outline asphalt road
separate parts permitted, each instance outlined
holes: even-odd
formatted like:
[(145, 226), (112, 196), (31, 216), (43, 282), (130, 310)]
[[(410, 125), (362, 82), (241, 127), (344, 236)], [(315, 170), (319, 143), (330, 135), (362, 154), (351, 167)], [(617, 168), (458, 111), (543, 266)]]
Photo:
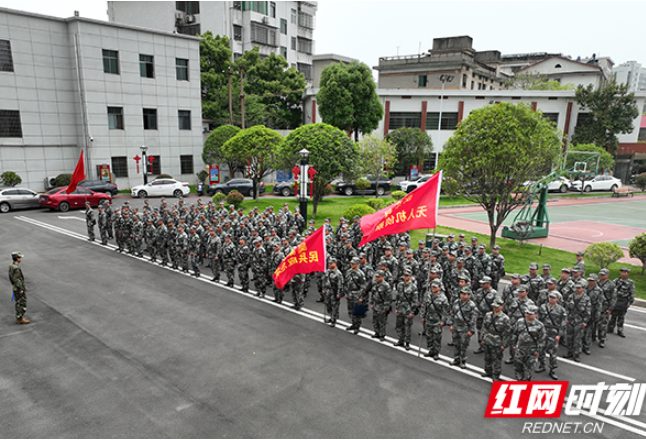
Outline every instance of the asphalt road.
[[(315, 282), (301, 312), (211, 282), (207, 272), (199, 280), (85, 240), (86, 229), (82, 210), (66, 213), (32, 210), (0, 215), (0, 253), (8, 266), (12, 250), (25, 254), (22, 265), (27, 280), (29, 326), (15, 325), (9, 281), (4, 271), (5, 294), (0, 309), (0, 422), (2, 438), (226, 438), (409, 438), (454, 437), (477, 438), (564, 437), (560, 435), (522, 434), (524, 419), (487, 419), (483, 417), (492, 382), (480, 377), (483, 356), (470, 353), (466, 371), (449, 365), (453, 348), (445, 346), (450, 334), (445, 331), (440, 362), (417, 356), (418, 335), (410, 352), (393, 347), (395, 333), (393, 316), (388, 321), (388, 340), (383, 343), (370, 338), (371, 319), (364, 319), (365, 327), (357, 337), (345, 331), (343, 325), (332, 328), (322, 323), (323, 306), (316, 302)], [(626, 340), (610, 334), (605, 350), (594, 346), (592, 356), (585, 356), (581, 364), (561, 359), (559, 378), (574, 384), (644, 382), (646, 354), (641, 342), (646, 331), (646, 312), (630, 310)], [(646, 437), (646, 417), (560, 416), (559, 422), (604, 423), (602, 433), (573, 435), (577, 437), (623, 438)], [(504, 364), (503, 375), (513, 378), (513, 368)], [(533, 379), (549, 381), (546, 372)], [(420, 328), (418, 319), (412, 331), (416, 336)], [(348, 321), (344, 302), (341, 319)]]

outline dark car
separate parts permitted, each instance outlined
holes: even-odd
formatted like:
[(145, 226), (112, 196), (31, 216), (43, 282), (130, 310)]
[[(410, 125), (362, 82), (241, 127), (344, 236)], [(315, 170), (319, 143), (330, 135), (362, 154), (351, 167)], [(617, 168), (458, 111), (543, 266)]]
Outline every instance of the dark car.
[(69, 209), (80, 208), (84, 208), (86, 202), (89, 202), (93, 208), (106, 201), (111, 201), (113, 197), (108, 193), (103, 193), (95, 192), (86, 188), (78, 187), (70, 194), (65, 193), (67, 186), (55, 188), (41, 195), (39, 201), (40, 206), (46, 207), (52, 210), (57, 209), (66, 213)]
[(355, 181), (345, 182), (343, 181), (336, 184), (335, 191), (340, 194), (344, 194), (349, 196), (355, 193), (362, 192), (366, 194), (375, 193), (375, 191), (378, 195), (382, 195), (391, 190), (391, 181), (384, 176), (380, 177), (378, 183), (373, 176), (366, 176), (362, 178), (370, 180), (370, 187), (364, 191), (358, 191), (355, 185)]
[(118, 194), (118, 188), (116, 183), (106, 182), (100, 180), (92, 181), (88, 180), (84, 180), (77, 185), (91, 190), (95, 192), (108, 193), (112, 194), (113, 196)]
[[(212, 196), (217, 193), (227, 194), (235, 190), (246, 196), (253, 196), (253, 182), (251, 179), (237, 178), (228, 181), (228, 182), (210, 185), (207, 191), (207, 195)], [(265, 193), (264, 183), (260, 183), (259, 192), (260, 196)]]
[(291, 178), (290, 180), (282, 182), (277, 183), (273, 188), (273, 194), (285, 196), (285, 197), (294, 195), (295, 185), (294, 186), (295, 180)]

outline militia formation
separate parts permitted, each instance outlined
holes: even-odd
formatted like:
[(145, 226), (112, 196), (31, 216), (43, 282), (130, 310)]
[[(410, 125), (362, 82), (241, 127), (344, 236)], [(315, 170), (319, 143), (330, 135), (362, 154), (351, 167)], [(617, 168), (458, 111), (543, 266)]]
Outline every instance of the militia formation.
[[(252, 280), (258, 297), (264, 298), (268, 285), (273, 287), (274, 302), (281, 303), (290, 292), (294, 309), (301, 310), (313, 278), (317, 282), (318, 302), (325, 303), (325, 322), (334, 327), (339, 318), (341, 301), (345, 298), (351, 325), (345, 329), (357, 335), (369, 308), (372, 312), (374, 337), (384, 342), (389, 313), (395, 313), (397, 341), (394, 345), (410, 351), (411, 331), (415, 316), (420, 317), (427, 348), (424, 356), (439, 361), (443, 330), (449, 328), (454, 355), (451, 364), (465, 369), (471, 338), (476, 338), (474, 354), (484, 354), (484, 376), (499, 381), (504, 352), (508, 350), (507, 364), (514, 364), (516, 380), (532, 380), (532, 374), (548, 371), (551, 378), (557, 380), (557, 355), (559, 344), (568, 349), (565, 357), (581, 363), (581, 352), (590, 355), (593, 342), (605, 348), (608, 332), (624, 337), (624, 316), (635, 298), (635, 286), (626, 267), (621, 269), (619, 278), (610, 280), (607, 268), (587, 277), (583, 252), (577, 253), (577, 263), (571, 268), (563, 268), (558, 279), (551, 274), (551, 266), (545, 263), (540, 274), (538, 263), (531, 263), (527, 275), (510, 274), (510, 283), (501, 292), (497, 291), (499, 281), (505, 276), (505, 259), (496, 245), (490, 255), (475, 236), (467, 246), (464, 235), (449, 235), (446, 242), (434, 238), (430, 248), (420, 240), (417, 249), (411, 249), (409, 232), (381, 237), (360, 247), (362, 232), (358, 215), (351, 221), (341, 218), (336, 229), (327, 218), (324, 226), (328, 270), (309, 274), (296, 274), (281, 290), (274, 282), (273, 275), (286, 256), (316, 230), (314, 220), (306, 221), (296, 207), (292, 213), (287, 203), (276, 214), (271, 206), (260, 213), (256, 207), (246, 215), (242, 209), (211, 202), (186, 205), (182, 199), (170, 207), (163, 198), (159, 207), (154, 209), (146, 199), (141, 213), (126, 201), (120, 209), (113, 209), (110, 202), (98, 206), (98, 215), (86, 204), (86, 220), (89, 240), (94, 242), (96, 224), (103, 246), (114, 238), (117, 252), (149, 257), (150, 261), (200, 277), (202, 265), (210, 269), (213, 282), (219, 282), (223, 271), (227, 286), (233, 287), (236, 271), (243, 292), (248, 292)], [(25, 325), (26, 295), (20, 263), (22, 255), (14, 251), (9, 273), (14, 292), (17, 322)]]

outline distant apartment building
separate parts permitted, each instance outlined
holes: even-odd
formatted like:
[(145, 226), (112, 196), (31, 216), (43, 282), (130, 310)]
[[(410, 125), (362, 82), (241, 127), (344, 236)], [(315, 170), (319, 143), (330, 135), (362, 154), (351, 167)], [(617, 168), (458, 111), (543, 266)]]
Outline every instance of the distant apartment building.
[(24, 184), (36, 190), (44, 190), (46, 178), (73, 171), (81, 151), (85, 149), (86, 173), (89, 179), (97, 179), (99, 165), (109, 165), (118, 185), (124, 188), (143, 182), (142, 164), (137, 165), (133, 157), (141, 155), (141, 146), (146, 146), (148, 155), (153, 157), (152, 174), (166, 173), (176, 178), (195, 180), (195, 174), (202, 166), (202, 130), (199, 58), (199, 38), (195, 37), (76, 17), (63, 19), (20, 11), (0, 8), (0, 159), (0, 171), (16, 171), (23, 179)]
[(629, 61), (613, 67), (613, 75), (618, 84), (627, 84), (630, 92), (641, 91), (646, 91), (646, 68), (642, 68), (641, 64), (634, 61)]
[(314, 31), (316, 22), (317, 2), (291, 1), (181, 1), (174, 2), (161, 1), (108, 1), (108, 15), (111, 22), (122, 23), (181, 34), (198, 35), (210, 30), (214, 35), (227, 36), (230, 40), (234, 58), (241, 56), (243, 52), (258, 46), (262, 59), (272, 52), (283, 56), (291, 66), (296, 67), (308, 81), (312, 81), (312, 56), (315, 50)]
[(573, 84), (575, 87), (579, 85), (585, 86), (592, 85), (597, 89), (610, 80), (613, 64), (611, 59), (606, 57), (598, 59), (594, 56), (590, 59), (574, 60), (558, 55), (538, 61), (516, 70), (515, 75), (529, 74), (544, 77), (548, 80), (558, 82), (562, 84)]

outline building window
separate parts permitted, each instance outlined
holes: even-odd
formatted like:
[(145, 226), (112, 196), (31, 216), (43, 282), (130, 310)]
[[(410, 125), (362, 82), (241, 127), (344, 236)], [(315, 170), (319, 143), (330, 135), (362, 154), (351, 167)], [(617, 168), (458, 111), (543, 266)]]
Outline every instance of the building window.
[(111, 171), (115, 177), (128, 177), (127, 157), (123, 156), (117, 157), (111, 157)]
[(297, 10), (295, 9), (291, 9), (290, 18), (291, 23), (293, 24), (297, 24)]
[[(152, 173), (150, 174), (157, 175), (161, 174), (161, 160), (160, 156), (156, 155), (152, 155), (147, 157), (148, 160), (153, 159), (152, 164)], [(150, 162), (145, 166), (149, 167), (146, 169), (150, 169)]]
[(588, 125), (591, 123), (592, 119), (591, 115), (588, 113), (578, 113), (577, 117), (577, 121), (575, 127), (583, 127)]
[(311, 81), (312, 77), (312, 66), (307, 64), (301, 63), (297, 63), (297, 70), (304, 75), (304, 76), (307, 81)]
[(11, 45), (9, 40), (0, 40), (0, 72), (12, 72), (14, 71), (12, 55), (11, 49)]
[(194, 170), (194, 168), (193, 155), (181, 155), (180, 158), (180, 174), (184, 175), (188, 175), (193, 174)]
[(234, 36), (234, 40), (238, 41), (242, 41), (242, 26), (237, 25), (233, 25), (233, 29), (234, 33), (233, 38)]
[(281, 46), (280, 51), (281, 55), (286, 59), (287, 59), (287, 48), (283, 46)]
[[(458, 123), (458, 112), (442, 112), (442, 118), (440, 126), (440, 130), (456, 130)], [(426, 128), (429, 130), (435, 130), (438, 128), (439, 112), (428, 112), (427, 115), (427, 119)]]
[(312, 54), (313, 53), (312, 46), (312, 40), (302, 38), (298, 38), (297, 41), (297, 50), (304, 53), (308, 54)]
[(263, 14), (268, 16), (268, 2), (264, 1), (243, 1), (242, 4), (242, 11), (251, 11)]
[(417, 112), (391, 112), (389, 118), (389, 130), (393, 130), (404, 127), (413, 128), (421, 128), (421, 113)]
[(471, 90), (474, 90), (475, 82), (473, 81), (471, 81)]
[(154, 78), (154, 60), (153, 56), (147, 55), (143, 55), (139, 54), (140, 64), (140, 76), (146, 78)]
[(276, 47), (277, 45), (276, 30), (259, 24), (255, 22), (251, 22), (251, 41), (262, 44)]
[(104, 73), (119, 74), (119, 66), (118, 51), (106, 50), (102, 50), (103, 56), (103, 63)]
[(467, 74), (463, 74), (462, 77), (462, 87), (466, 89), (467, 88), (468, 80), (468, 76)]
[(559, 113), (558, 112), (554, 113), (547, 113), (543, 112), (542, 114), (543, 118), (544, 118), (554, 123), (554, 124), (558, 124)]
[(20, 110), (0, 110), (0, 138), (22, 138), (22, 132), (20, 114)]
[(233, 1), (233, 9), (238, 10), (242, 10), (242, 1)]
[(108, 107), (107, 109), (108, 115), (109, 129), (117, 129), (124, 130), (123, 117), (123, 107)]
[(280, 21), (280, 29), (281, 33), (286, 35), (287, 33), (287, 20), (283, 18), (281, 18)]
[(269, 7), (269, 16), (273, 18), (277, 17), (276, 16), (276, 3), (274, 2), (270, 2)]
[(296, 37), (292, 37), (291, 40), (291, 50), (296, 50), (297, 42), (297, 41)]
[(314, 29), (314, 19), (312, 15), (307, 14), (300, 12), (299, 11), (298, 18), (298, 25), (309, 29)]
[(176, 9), (190, 15), (196, 14), (200, 14), (199, 1), (176, 1)]
[(184, 59), (176, 58), (176, 72), (177, 80), (182, 81), (188, 81), (189, 79), (188, 66), (188, 59)]
[(157, 109), (147, 109), (143, 108), (143, 121), (144, 129), (149, 130), (157, 130)]
[(428, 75), (418, 75), (418, 87), (427, 87), (428, 83)]
[(191, 130), (191, 111), (180, 110), (178, 111), (179, 125), (179, 130)]

